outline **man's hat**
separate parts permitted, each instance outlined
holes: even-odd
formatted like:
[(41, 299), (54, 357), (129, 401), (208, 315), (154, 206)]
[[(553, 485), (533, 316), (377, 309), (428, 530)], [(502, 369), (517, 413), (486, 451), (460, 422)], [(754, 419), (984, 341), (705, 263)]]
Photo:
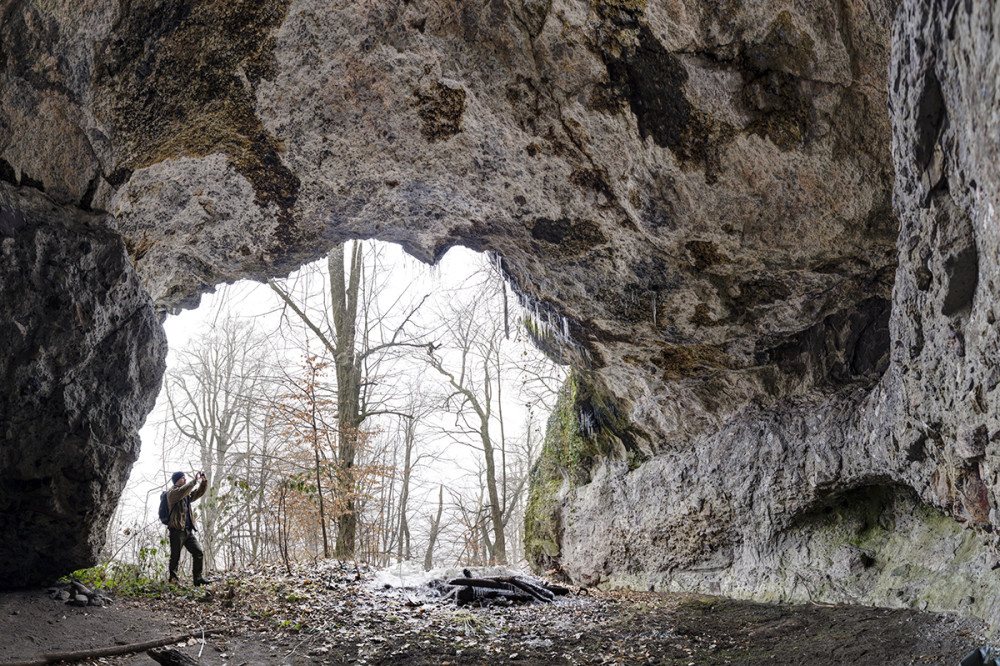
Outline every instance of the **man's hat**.
[(176, 484), (176, 483), (180, 478), (185, 477), (185, 472), (181, 471), (176, 471), (178, 472), (173, 473), (172, 478), (171, 476), (172, 483)]

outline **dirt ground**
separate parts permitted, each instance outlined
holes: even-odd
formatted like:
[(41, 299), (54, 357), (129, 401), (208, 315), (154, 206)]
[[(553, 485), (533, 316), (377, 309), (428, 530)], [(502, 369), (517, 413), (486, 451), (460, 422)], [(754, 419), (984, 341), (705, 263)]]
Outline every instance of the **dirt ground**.
[[(208, 588), (164, 587), (143, 598), (119, 598), (109, 607), (76, 608), (51, 599), (44, 589), (0, 593), (0, 664), (24, 662), (52, 653), (111, 647), (185, 634), (197, 636), (172, 646), (207, 665), (308, 664), (674, 664), (678, 665), (737, 664), (930, 664), (957, 665), (965, 655), (985, 642), (983, 623), (966, 618), (924, 612), (840, 606), (755, 604), (715, 597), (626, 592), (599, 592), (565, 597), (550, 605), (462, 607), (430, 597), (426, 588), (386, 587), (371, 573), (335, 563), (321, 563), (291, 572), (274, 567), (223, 576)], [(74, 663), (119, 665), (156, 663), (145, 653), (78, 661)]]

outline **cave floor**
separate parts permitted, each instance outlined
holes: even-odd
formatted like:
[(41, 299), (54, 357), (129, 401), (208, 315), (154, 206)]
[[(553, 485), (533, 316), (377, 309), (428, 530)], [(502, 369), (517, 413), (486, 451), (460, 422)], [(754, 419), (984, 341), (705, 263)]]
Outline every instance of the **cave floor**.
[[(258, 664), (615, 664), (955, 664), (984, 641), (985, 625), (973, 619), (935, 613), (850, 606), (756, 604), (715, 597), (628, 592), (596, 592), (564, 598), (551, 605), (459, 607), (422, 596), (418, 590), (374, 586), (372, 574), (349, 567), (306, 567), (292, 573), (272, 567), (220, 577), (209, 587), (164, 588), (152, 597), (120, 598), (105, 608), (74, 608), (49, 598), (44, 589), (0, 593), (0, 664), (31, 660), (43, 654), (110, 647), (191, 633), (198, 636), (171, 646), (205, 664), (253, 665)], [(89, 664), (151, 664), (151, 657), (141, 653), (77, 661)], [(219, 630), (206, 635), (202, 644), (201, 630)]]

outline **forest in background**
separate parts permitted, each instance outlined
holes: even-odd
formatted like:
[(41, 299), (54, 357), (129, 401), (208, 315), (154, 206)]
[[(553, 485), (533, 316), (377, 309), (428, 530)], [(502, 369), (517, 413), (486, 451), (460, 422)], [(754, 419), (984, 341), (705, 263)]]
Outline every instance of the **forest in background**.
[(157, 520), (156, 507), (173, 471), (205, 470), (211, 485), (195, 506), (208, 569), (236, 569), (263, 562), (293, 562), (333, 557), (381, 566), (412, 560), (425, 567), (517, 563), (523, 556), (523, 519), (529, 472), (542, 446), (545, 423), (567, 371), (535, 348), (530, 336), (560, 336), (561, 328), (526, 311), (505, 285), (498, 266), (486, 256), (462, 249), (452, 250), (437, 267), (426, 267), (405, 256), (398, 247), (368, 240), (336, 245), (325, 259), (280, 280), (222, 288), (179, 328), (166, 324), (171, 350), (160, 398), (143, 431), (143, 451), (109, 530), (104, 559), (155, 578), (166, 563), (166, 529)]

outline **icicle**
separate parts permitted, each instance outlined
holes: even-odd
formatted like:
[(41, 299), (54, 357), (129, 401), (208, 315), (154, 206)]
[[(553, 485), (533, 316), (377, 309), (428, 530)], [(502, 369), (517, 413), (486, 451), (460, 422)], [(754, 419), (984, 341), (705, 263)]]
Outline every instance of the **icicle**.
[(593, 436), (594, 430), (594, 425), (592, 415), (589, 411), (578, 410), (578, 420), (580, 432), (585, 438), (589, 439)]
[(507, 287), (505, 281), (502, 285), (503, 293), (504, 324), (505, 338), (509, 340), (510, 338), (510, 334), (509, 315), (508, 306)]

